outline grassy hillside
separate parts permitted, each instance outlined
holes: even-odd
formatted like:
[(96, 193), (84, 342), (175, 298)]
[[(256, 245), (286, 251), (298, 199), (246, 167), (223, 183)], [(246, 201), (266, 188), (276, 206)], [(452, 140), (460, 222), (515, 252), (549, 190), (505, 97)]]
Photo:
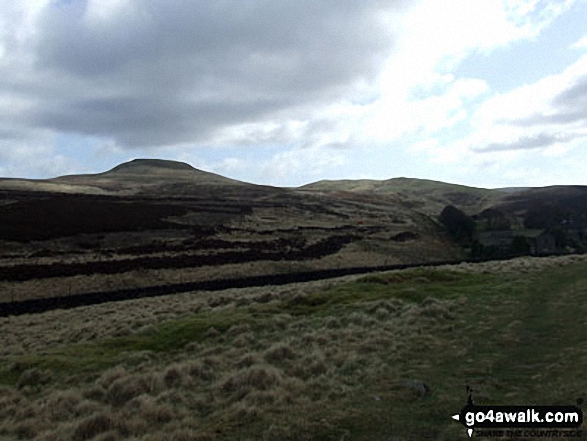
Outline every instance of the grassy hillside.
[(501, 199), (506, 194), (500, 191), (478, 188), (423, 179), (403, 178), (395, 178), (387, 180), (337, 180), (333, 181), (325, 180), (307, 185), (301, 188), (308, 190), (332, 192), (368, 192), (384, 196), (395, 195), (400, 196), (400, 201), (409, 206), (431, 215), (438, 215), (446, 205), (453, 205), (470, 214), (477, 212)]
[(463, 427), (449, 418), (466, 403), (465, 383), (472, 385), (477, 404), (573, 404), (586, 390), (587, 344), (581, 331), (587, 307), (587, 260), (582, 255), (561, 258), (525, 259), (504, 262), (399, 271), (280, 287), (253, 288), (213, 293), (202, 292), (1, 319), (0, 374), (0, 437), (45, 440), (69, 439), (214, 440), (379, 440), (466, 439)]

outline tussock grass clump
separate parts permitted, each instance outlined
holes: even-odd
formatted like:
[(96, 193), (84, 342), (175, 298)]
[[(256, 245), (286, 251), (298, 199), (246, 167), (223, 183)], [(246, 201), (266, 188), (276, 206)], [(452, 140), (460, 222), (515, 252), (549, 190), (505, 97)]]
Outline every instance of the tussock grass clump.
[(264, 357), (266, 361), (273, 363), (278, 363), (282, 362), (287, 359), (292, 359), (296, 357), (296, 354), (289, 344), (285, 343), (279, 343), (272, 346), (265, 352)]
[(380, 275), (371, 275), (360, 278), (358, 281), (360, 282), (377, 284), (386, 285), (393, 282), (391, 282), (391, 277), (383, 277)]
[(204, 363), (200, 361), (187, 361), (180, 365), (180, 369), (183, 371), (193, 379), (207, 382), (213, 380), (215, 377), (215, 373), (213, 365), (209, 363)]
[(270, 390), (254, 390), (249, 393), (246, 398), (246, 402), (256, 406), (265, 407), (273, 405), (290, 405), (294, 402), (292, 395), (282, 387), (277, 387)]
[(51, 381), (51, 374), (49, 371), (43, 370), (36, 368), (32, 368), (24, 371), (21, 375), (17, 382), (16, 386), (20, 389), (27, 387), (38, 387), (46, 384)]
[(102, 374), (99, 378), (96, 383), (103, 388), (106, 389), (115, 381), (119, 379), (124, 376), (128, 375), (127, 371), (125, 367), (120, 365), (118, 365), (109, 369), (102, 373)]
[(151, 364), (156, 362), (157, 358), (157, 354), (150, 350), (140, 350), (135, 352), (130, 352), (125, 358), (125, 366), (135, 366), (146, 365)]
[(177, 387), (181, 385), (185, 377), (183, 366), (178, 365), (174, 365), (167, 368), (163, 375), (163, 381), (167, 387)]
[(89, 400), (98, 401), (102, 401), (105, 399), (106, 393), (106, 389), (100, 385), (99, 384), (90, 387), (82, 392), (82, 396), (87, 399)]
[(226, 335), (229, 336), (233, 337), (241, 334), (250, 332), (251, 328), (249, 324), (237, 324), (232, 326), (226, 331)]
[(117, 431), (109, 431), (105, 433), (103, 433), (94, 438), (95, 441), (118, 441), (122, 439), (118, 433)]
[(356, 353), (346, 354), (341, 360), (337, 360), (338, 368), (337, 373), (344, 376), (349, 376), (354, 374), (358, 371), (365, 367), (367, 361), (365, 357)]
[(212, 339), (217, 337), (221, 335), (221, 332), (214, 327), (212, 327), (212, 326), (208, 328), (204, 334), (204, 337), (208, 339)]
[(273, 300), (274, 300), (275, 296), (275, 295), (269, 292), (262, 294), (253, 298), (252, 300), (257, 303), (268, 303)]
[(434, 318), (443, 319), (453, 319), (455, 318), (454, 314), (451, 310), (451, 303), (444, 301), (439, 300), (432, 297), (427, 297), (422, 303), (422, 307), (418, 310), (421, 315)]
[(292, 316), (289, 314), (283, 313), (281, 314), (276, 314), (272, 316), (267, 325), (270, 330), (275, 331), (281, 331), (285, 330), (292, 320)]
[(381, 308), (377, 308), (374, 313), (375, 318), (379, 321), (384, 321), (389, 319), (390, 315), (388, 310), (380, 307)]
[(374, 314), (378, 309), (383, 309), (390, 313), (398, 313), (405, 306), (405, 302), (400, 299), (394, 298), (385, 300), (381, 300), (367, 303), (366, 313)]
[(290, 372), (292, 376), (305, 380), (317, 376), (325, 374), (328, 370), (328, 365), (324, 354), (322, 351), (314, 349), (291, 368), (289, 372)]
[(324, 333), (324, 332), (317, 331), (314, 331), (306, 333), (301, 337), (302, 342), (305, 344), (313, 344), (324, 345), (328, 343), (328, 339)]
[(79, 405), (84, 400), (82, 394), (76, 390), (67, 390), (65, 391), (59, 391), (51, 395), (47, 401), (46, 404), (50, 418), (55, 421), (67, 421), (79, 416)]
[(234, 347), (245, 348), (251, 347), (255, 342), (255, 335), (251, 332), (245, 332), (240, 334), (235, 338), (233, 339), (232, 344)]
[(226, 414), (227, 418), (231, 419), (241, 425), (249, 424), (254, 422), (260, 418), (262, 414), (262, 412), (256, 405), (249, 402), (239, 401), (234, 403), (227, 409)]
[(14, 414), (14, 411), (25, 399), (20, 392), (12, 388), (6, 387), (0, 387), (0, 417), (6, 418)]
[(325, 327), (329, 329), (337, 329), (342, 327), (342, 324), (340, 319), (335, 317), (327, 317), (325, 321)]
[(212, 435), (203, 433), (198, 433), (194, 431), (183, 429), (179, 429), (168, 435), (161, 435), (161, 437), (155, 439), (155, 441), (212, 441), (216, 438)]
[(256, 354), (246, 353), (248, 354), (243, 355), (235, 364), (236, 367), (241, 369), (247, 367), (254, 365), (259, 363), (259, 360)]
[(367, 325), (368, 317), (365, 313), (359, 312), (352, 312), (345, 321), (348, 321), (348, 323), (352, 324), (359, 327), (362, 327)]
[(142, 394), (155, 394), (163, 389), (160, 378), (152, 374), (144, 374), (142, 375), (133, 375), (121, 377), (112, 383), (107, 390), (106, 397), (108, 403), (115, 407), (120, 407), (130, 400)]
[(266, 365), (255, 365), (232, 374), (221, 383), (220, 388), (224, 393), (237, 393), (243, 396), (247, 394), (253, 389), (266, 390), (279, 385), (282, 381), (282, 375), (276, 368)]
[(138, 416), (139, 418), (152, 424), (158, 425), (167, 423), (171, 421), (176, 417), (176, 413), (171, 405), (167, 403), (161, 403), (155, 398), (149, 395), (142, 395), (131, 400), (125, 405), (125, 409)]
[(80, 421), (74, 431), (72, 438), (75, 441), (82, 441), (89, 440), (100, 434), (116, 429), (116, 423), (112, 416), (106, 413), (97, 413)]

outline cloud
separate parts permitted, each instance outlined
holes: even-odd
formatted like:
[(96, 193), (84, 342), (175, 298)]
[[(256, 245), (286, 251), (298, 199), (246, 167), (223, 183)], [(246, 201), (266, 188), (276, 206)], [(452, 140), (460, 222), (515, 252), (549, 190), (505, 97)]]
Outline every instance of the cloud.
[(574, 0), (567, 0), (556, 4), (534, 0), (516, 1), (472, 2), (468, 0), (421, 0), (400, 23), (396, 48), (380, 77), (381, 97), (365, 109), (361, 129), (365, 138), (379, 142), (392, 142), (406, 136), (416, 135), (430, 137), (445, 129), (452, 129), (475, 112), (479, 101), (491, 95), (487, 82), (480, 78), (455, 78), (454, 74), (460, 62), (470, 55), (479, 52), (489, 56), (492, 51), (533, 39), (556, 19), (573, 5)]
[(582, 123), (587, 121), (587, 71), (585, 75), (572, 79), (573, 83), (562, 90), (549, 99), (546, 99), (547, 103), (540, 112), (522, 118), (509, 120), (514, 124), (524, 127), (551, 125), (563, 125), (575, 123)]
[(571, 49), (587, 49), (587, 35), (583, 37), (570, 46)]
[(54, 136), (46, 131), (45, 133), (38, 133), (25, 139), (14, 140), (9, 138), (2, 139), (0, 134), (0, 176), (19, 178), (25, 176), (31, 178), (39, 178), (52, 177), (72, 173), (78, 171), (82, 168), (80, 163), (69, 157), (60, 153), (53, 147), (54, 143)]
[(344, 152), (316, 147), (310, 148), (292, 149), (282, 152), (277, 153), (259, 166), (261, 181), (268, 181), (276, 185), (285, 179), (290, 181), (294, 185), (300, 185), (317, 180), (322, 176), (327, 169), (335, 168), (346, 163)]
[(587, 134), (560, 134), (556, 135), (545, 133), (541, 133), (534, 136), (528, 136), (522, 137), (512, 142), (502, 143), (492, 143), (474, 150), (480, 152), (491, 152), (513, 150), (525, 150), (549, 147), (559, 143), (565, 143), (577, 138), (587, 137)]
[(233, 178), (257, 184), (283, 186), (297, 186), (322, 179), (326, 173), (341, 166), (348, 164), (348, 150), (333, 148), (315, 147), (294, 147), (284, 148), (270, 148), (264, 155), (243, 155), (233, 149), (229, 150), (229, 156), (216, 160), (212, 160), (200, 150), (195, 149), (191, 151), (185, 150), (174, 156), (178, 159), (191, 164), (197, 168)]
[(469, 142), (475, 152), (536, 149), (560, 143), (564, 144), (587, 136), (587, 56), (584, 56), (558, 74), (548, 76), (532, 84), (524, 85), (504, 94), (495, 95), (486, 100), (472, 117), (471, 124), (475, 134)]
[[(173, 1), (151, 0), (72, 0), (43, 3), (28, 20), (30, 31), (24, 40), (16, 39), (17, 28), (0, 42), (6, 62), (0, 64), (0, 96), (9, 101), (22, 103), (20, 111), (4, 116), (4, 122), (18, 118), (24, 131), (42, 129), (110, 138), (122, 146), (134, 147), (214, 142), (215, 136), (236, 126), (307, 117), (312, 108), (331, 104), (363, 90), (371, 90), (383, 63), (393, 46), (392, 29), (385, 27), (385, 17), (407, 4), (409, 0), (381, 1), (338, 0), (277, 2), (266, 0)], [(25, 22), (25, 15), (16, 12), (19, 1), (9, 0), (13, 7), (13, 18)]]

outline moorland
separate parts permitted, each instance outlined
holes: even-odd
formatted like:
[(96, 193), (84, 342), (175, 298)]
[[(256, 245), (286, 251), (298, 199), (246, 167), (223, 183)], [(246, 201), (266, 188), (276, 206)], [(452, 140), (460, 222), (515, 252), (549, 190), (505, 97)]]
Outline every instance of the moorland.
[(0, 305), (31, 300), (93, 294), (103, 302), (127, 292), (135, 293), (158, 287), (177, 287), (177, 292), (221, 280), (233, 281), (256, 276), (275, 276), (350, 269), (364, 269), (440, 262), (584, 252), (587, 227), (587, 186), (489, 190), (417, 179), (397, 178), (386, 181), (323, 181), (297, 188), (281, 188), (249, 184), (192, 168), (188, 164), (172, 161), (139, 159), (120, 165), (107, 172), (91, 175), (74, 175), (45, 180), (0, 179)]
[[(587, 223), (587, 188), (578, 186), (502, 189), (481, 189), (418, 179), (396, 178), (385, 181), (323, 181), (297, 188), (275, 188), (236, 181), (172, 161), (135, 160), (100, 174), (68, 176), (45, 180), (0, 179), (0, 439), (117, 441), (125, 439), (149, 441), (260, 440), (443, 440), (468, 439), (463, 427), (450, 418), (465, 405), (469, 385), (478, 404), (575, 404), (586, 391), (587, 347), (584, 332), (587, 303), (587, 258), (584, 254)], [(25, 302), (39, 302), (36, 310), (17, 310)], [(87, 303), (67, 304), (75, 298), (89, 299)]]

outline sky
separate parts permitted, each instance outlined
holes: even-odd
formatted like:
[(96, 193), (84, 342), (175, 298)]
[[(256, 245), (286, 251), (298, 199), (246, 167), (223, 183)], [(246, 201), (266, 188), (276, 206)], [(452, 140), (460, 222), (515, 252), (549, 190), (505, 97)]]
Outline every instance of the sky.
[(0, 176), (42, 179), (68, 174), (102, 172), (134, 158), (157, 158), (184, 161), (197, 168), (252, 183), (281, 186), (297, 186), (324, 179), (388, 179), (396, 177), (424, 178), (484, 188), (587, 184), (587, 0), (66, 0), (1, 0), (0, 5)]

